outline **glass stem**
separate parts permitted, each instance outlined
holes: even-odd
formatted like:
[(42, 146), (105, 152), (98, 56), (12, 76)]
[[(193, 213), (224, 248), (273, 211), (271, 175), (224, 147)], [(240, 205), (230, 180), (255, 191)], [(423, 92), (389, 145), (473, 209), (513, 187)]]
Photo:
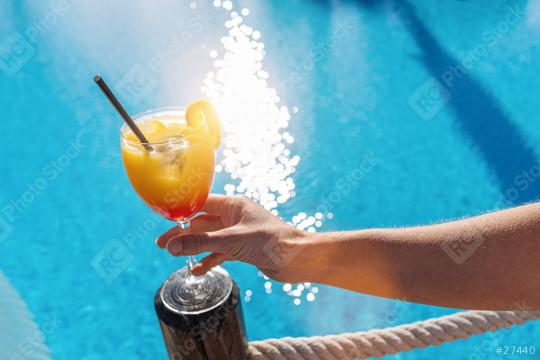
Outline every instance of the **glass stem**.
[[(188, 257), (187, 255), (186, 262), (190, 273), (191, 275), (191, 271), (196, 262), (196, 260), (194, 257), (194, 256), (189, 255)], [(183, 230), (185, 230), (189, 229), (190, 225), (190, 221), (189, 220), (182, 222), (178, 222), (178, 226)]]

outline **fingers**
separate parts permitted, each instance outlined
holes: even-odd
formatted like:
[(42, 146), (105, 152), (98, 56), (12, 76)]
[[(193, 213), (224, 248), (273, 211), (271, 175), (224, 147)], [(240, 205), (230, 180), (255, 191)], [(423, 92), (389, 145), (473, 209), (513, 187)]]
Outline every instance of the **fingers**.
[(207, 213), (222, 214), (224, 211), (228, 201), (229, 201), (230, 197), (227, 196), (210, 194), (203, 207), (202, 210), (203, 211)]
[(204, 212), (209, 213), (219, 214), (223, 216), (226, 215), (230, 215), (230, 213), (236, 209), (243, 208), (248, 202), (248, 198), (244, 196), (230, 196), (218, 195), (210, 194), (205, 204), (202, 209)]
[(221, 216), (217, 214), (201, 214), (192, 220), (190, 228), (190, 232), (210, 232), (220, 230), (224, 227)]
[(178, 235), (171, 238), (166, 245), (167, 250), (174, 256), (189, 255), (195, 255), (203, 252), (207, 252), (230, 253), (234, 248), (236, 242), (233, 234), (232, 234), (225, 229), (220, 231), (197, 233), (187, 233)]
[(204, 258), (198, 263), (193, 267), (191, 271), (193, 275), (198, 276), (204, 275), (206, 273), (214, 267), (220, 265), (225, 261), (229, 259), (228, 255), (217, 253), (212, 253), (212, 254)]
[(163, 234), (156, 239), (156, 243), (160, 248), (165, 248), (168, 242), (173, 238), (181, 234), (190, 233), (207, 232), (211, 232), (219, 230), (224, 227), (220, 216), (215, 214), (202, 214), (197, 217), (191, 221), (191, 225), (188, 229), (184, 230), (177, 226), (173, 227)]
[(179, 226), (175, 226), (170, 229), (166, 232), (159, 236), (156, 240), (156, 244), (161, 248), (165, 248), (168, 241), (175, 236), (179, 236), (180, 232), (184, 232)]

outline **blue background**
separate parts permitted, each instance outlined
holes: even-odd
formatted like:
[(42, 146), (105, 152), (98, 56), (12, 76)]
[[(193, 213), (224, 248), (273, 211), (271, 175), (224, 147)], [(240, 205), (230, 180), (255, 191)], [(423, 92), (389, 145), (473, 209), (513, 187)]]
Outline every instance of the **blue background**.
[[(335, 215), (323, 225), (322, 231), (421, 224), (474, 214), (536, 199), (539, 192), (537, 160), (540, 149), (538, 98), (540, 91), (540, 4), (522, 1), (366, 1), (238, 1), (235, 8), (249, 7), (251, 13), (245, 21), (261, 32), (266, 51), (264, 66), (271, 75), (269, 81), (286, 105), (299, 107), (288, 130), (297, 138), (290, 150), (303, 158), (294, 175), (298, 195), (280, 209), (284, 217), (325, 208)], [(182, 263), (156, 248), (153, 239), (172, 225), (152, 214), (133, 192), (123, 171), (118, 145), (120, 121), (91, 80), (98, 71), (112, 84), (121, 84), (127, 74), (150, 68), (151, 91), (138, 99), (121, 87), (117, 93), (131, 113), (161, 106), (185, 104), (200, 94), (201, 83), (212, 66), (208, 51), (219, 48), (227, 13), (200, 0), (192, 10), (188, 1), (26, 1), (2, 0), (0, 31), (0, 106), (3, 110), (0, 160), (1, 180), (0, 196), (1, 218), (0, 267), (23, 297), (41, 327), (54, 359), (166, 358), (152, 303), (153, 294), (165, 277)], [(288, 336), (318, 335), (390, 326), (452, 313), (456, 310), (399, 302), (323, 287), (314, 302), (297, 305), (279, 290), (267, 295), (255, 267), (233, 263), (226, 265), (243, 290), (251, 289), (254, 295), (244, 305), (249, 340)], [(540, 326), (533, 324), (396, 356), (405, 359), (457, 358), (462, 359), (496, 358), (496, 346), (539, 346)], [(120, 251), (127, 266), (111, 278), (103, 277), (91, 264), (112, 249)], [(351, 180), (351, 175), (368, 155), (376, 159), (374, 168)], [(179, 35), (181, 47), (173, 56), (159, 55)], [(213, 190), (220, 193), (228, 179), (223, 172), (217, 176)], [(43, 331), (51, 314), (61, 321), (59, 326)], [(198, 16), (204, 27), (188, 22)]]

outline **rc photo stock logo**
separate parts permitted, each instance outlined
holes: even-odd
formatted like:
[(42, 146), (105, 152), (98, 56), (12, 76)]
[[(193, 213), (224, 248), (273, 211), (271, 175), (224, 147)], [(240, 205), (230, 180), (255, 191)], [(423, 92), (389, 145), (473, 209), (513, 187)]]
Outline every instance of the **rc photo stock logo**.
[(158, 80), (155, 74), (150, 69), (148, 66), (141, 64), (136, 64), (124, 75), (117, 85), (117, 91), (127, 98), (133, 103), (138, 103), (151, 93), (158, 85)]
[(14, 32), (5, 39), (0, 38), (0, 68), (7, 76), (14, 76), (34, 57), (37, 51), (35, 47), (38, 43), (40, 37), (42, 37), (54, 28), (66, 14), (68, 14), (78, 0), (56, 0), (47, 2), (47, 7), (38, 19), (30, 24), (23, 32)]
[(461, 237), (455, 240), (441, 244), (442, 249), (456, 264), (461, 265), (467, 261), (485, 241), (484, 234), (482, 230), (481, 225), (476, 224), (472, 224), (475, 232), (468, 237)]
[(298, 246), (295, 246), (281, 242), (276, 240), (267, 242), (263, 247), (263, 251), (277, 268), (283, 268), (295, 258), (299, 253), (301, 251)]
[(18, 73), (31, 58), (35, 55), (36, 51), (29, 41), (20, 33), (12, 33), (0, 46), (0, 68), (6, 75), (13, 76)]
[(434, 77), (430, 77), (415, 91), (409, 99), (409, 104), (417, 113), (420, 116), (425, 120), (430, 120), (444, 107), (451, 97), (450, 93), (444, 85)]
[(207, 11), (197, 12), (188, 20), (184, 29), (179, 33), (164, 47), (158, 50), (149, 58), (132, 66), (126, 74), (121, 78), (116, 89), (119, 93), (133, 103), (139, 103), (151, 93), (159, 84), (159, 77), (162, 66), (176, 60), (181, 56), (184, 49), (192, 47), (192, 43), (197, 39), (196, 35), (201, 32), (209, 24), (214, 20), (215, 12), (208, 9)]
[(134, 257), (128, 246), (117, 240), (112, 240), (95, 256), (91, 263), (92, 266), (97, 273), (106, 281), (110, 283), (120, 275), (131, 263)]

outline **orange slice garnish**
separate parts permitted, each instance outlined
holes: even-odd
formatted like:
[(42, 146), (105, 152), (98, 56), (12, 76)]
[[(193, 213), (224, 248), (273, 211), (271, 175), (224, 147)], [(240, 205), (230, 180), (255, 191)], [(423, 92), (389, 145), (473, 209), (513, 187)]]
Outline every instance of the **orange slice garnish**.
[(213, 105), (208, 100), (202, 99), (192, 103), (187, 107), (185, 116), (187, 124), (191, 127), (195, 129), (202, 125), (206, 122), (207, 127), (213, 146), (217, 149), (221, 141), (221, 127), (219, 117), (217, 112)]

